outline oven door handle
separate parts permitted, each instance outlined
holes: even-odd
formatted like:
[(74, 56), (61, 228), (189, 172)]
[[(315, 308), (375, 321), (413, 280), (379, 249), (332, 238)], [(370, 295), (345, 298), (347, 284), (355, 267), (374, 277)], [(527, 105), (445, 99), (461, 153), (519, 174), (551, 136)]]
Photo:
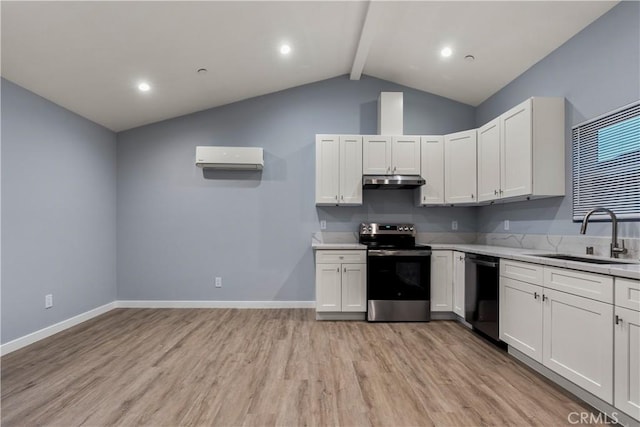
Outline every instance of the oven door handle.
[(368, 256), (429, 256), (432, 254), (432, 250), (390, 250), (384, 249), (386, 250), (368, 250)]

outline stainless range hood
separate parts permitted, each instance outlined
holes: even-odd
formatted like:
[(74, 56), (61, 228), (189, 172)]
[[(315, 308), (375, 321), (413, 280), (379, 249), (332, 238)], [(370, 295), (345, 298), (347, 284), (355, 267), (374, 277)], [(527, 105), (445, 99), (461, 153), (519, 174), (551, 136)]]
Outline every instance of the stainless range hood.
[(414, 189), (424, 185), (426, 181), (420, 175), (363, 175), (363, 189)]

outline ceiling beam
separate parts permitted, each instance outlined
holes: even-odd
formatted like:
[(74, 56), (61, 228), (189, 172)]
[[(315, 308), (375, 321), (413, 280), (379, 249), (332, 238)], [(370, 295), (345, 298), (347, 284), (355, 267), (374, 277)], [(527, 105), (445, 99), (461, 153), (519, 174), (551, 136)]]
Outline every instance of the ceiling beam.
[(374, 9), (377, 7), (374, 6), (375, 0), (370, 0), (368, 4), (367, 10), (362, 27), (358, 46), (355, 54), (350, 77), (351, 80), (360, 80), (368, 55), (369, 51), (375, 35), (375, 29), (377, 22)]

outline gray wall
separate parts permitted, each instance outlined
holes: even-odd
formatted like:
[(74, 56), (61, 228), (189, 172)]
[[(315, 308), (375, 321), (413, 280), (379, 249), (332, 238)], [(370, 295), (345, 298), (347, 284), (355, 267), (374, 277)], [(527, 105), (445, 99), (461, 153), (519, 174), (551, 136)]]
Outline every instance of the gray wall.
[[(116, 134), (3, 79), (1, 84), (2, 128), (1, 188), (2, 200), (2, 270), (1, 274), (2, 312), (1, 342), (7, 342), (115, 300), (116, 292), (115, 224), (116, 182)], [(54, 307), (44, 310), (45, 294), (53, 293)]]
[[(572, 222), (571, 145), (570, 128), (574, 125), (640, 99), (640, 2), (624, 1), (610, 11), (524, 73), (477, 108), (477, 126), (482, 125), (530, 96), (560, 96), (566, 98), (566, 117), (568, 123), (566, 137), (566, 186), (567, 192), (565, 197), (478, 208), (478, 232), (503, 232), (502, 220), (510, 219), (510, 232), (540, 234), (578, 234), (579, 224)], [(636, 222), (627, 222), (621, 225), (620, 235), (630, 237), (640, 237), (640, 224)], [(592, 224), (587, 231), (589, 235), (606, 235), (610, 233), (610, 224)]]
[[(365, 191), (365, 206), (344, 208), (316, 208), (314, 204), (315, 160), (315, 133), (376, 134), (377, 125), (377, 97), (381, 91), (404, 91), (405, 134), (442, 134), (475, 127), (475, 108), (453, 101), (369, 77), (354, 82), (342, 76), (123, 132), (118, 135), (117, 222), (118, 299), (183, 300), (247, 300), (260, 301), (283, 300), (306, 301), (315, 299), (313, 255), (310, 246), (312, 232), (319, 230), (319, 219), (327, 220), (327, 231), (355, 231), (361, 220), (408, 221), (417, 223), (420, 231), (448, 231), (452, 217), (459, 221), (460, 231), (474, 231), (476, 226), (473, 208), (426, 209), (414, 207), (411, 191), (383, 192)], [(204, 172), (194, 166), (196, 145), (262, 146), (265, 150), (264, 172)], [(223, 288), (214, 288), (214, 276), (223, 277)]]

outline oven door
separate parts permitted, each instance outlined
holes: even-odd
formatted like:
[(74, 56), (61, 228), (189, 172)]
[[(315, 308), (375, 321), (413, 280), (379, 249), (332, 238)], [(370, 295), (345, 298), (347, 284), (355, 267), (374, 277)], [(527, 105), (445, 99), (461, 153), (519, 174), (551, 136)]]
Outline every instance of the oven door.
[(367, 258), (367, 320), (372, 321), (430, 321), (430, 250), (410, 249), (401, 250), (387, 249), (383, 250), (369, 250)]

